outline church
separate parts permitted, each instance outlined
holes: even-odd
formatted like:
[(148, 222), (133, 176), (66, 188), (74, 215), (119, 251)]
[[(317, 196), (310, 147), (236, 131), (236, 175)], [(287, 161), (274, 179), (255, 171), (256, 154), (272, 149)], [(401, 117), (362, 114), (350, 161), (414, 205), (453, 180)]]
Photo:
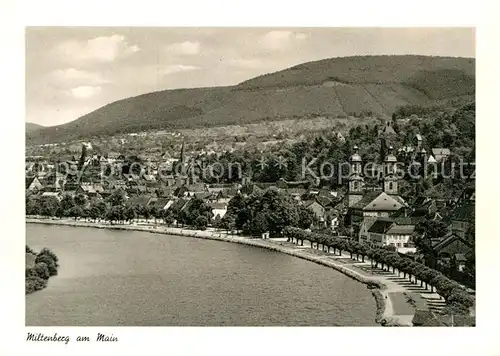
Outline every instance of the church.
[(394, 213), (402, 208), (407, 207), (405, 201), (399, 195), (398, 189), (397, 160), (393, 153), (393, 146), (385, 146), (386, 141), (382, 138), (382, 151), (385, 155), (383, 158), (382, 163), (377, 165), (378, 177), (377, 186), (371, 187), (365, 183), (365, 175), (363, 172), (363, 163), (357, 146), (354, 146), (354, 151), (349, 160), (350, 168), (350, 174), (348, 179), (347, 210), (347, 220), (350, 225), (355, 235), (362, 236), (364, 230), (368, 231), (369, 227), (378, 219), (383, 218), (388, 218)]

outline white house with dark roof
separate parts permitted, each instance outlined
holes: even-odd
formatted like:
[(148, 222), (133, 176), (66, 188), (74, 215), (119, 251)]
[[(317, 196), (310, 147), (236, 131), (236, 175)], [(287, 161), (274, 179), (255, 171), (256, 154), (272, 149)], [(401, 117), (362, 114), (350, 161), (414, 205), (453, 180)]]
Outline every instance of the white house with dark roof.
[(370, 225), (367, 231), (368, 240), (363, 242), (367, 242), (372, 245), (379, 246), (394, 246), (398, 252), (405, 253), (413, 253), (417, 251), (411, 241), (415, 226), (413, 225), (399, 225), (390, 219), (378, 219)]
[(213, 215), (215, 218), (218, 214), (220, 217), (221, 218), (223, 218), (227, 212), (227, 203), (214, 202), (209, 204), (212, 210)]
[(36, 192), (40, 191), (43, 187), (43, 186), (37, 177), (31, 177), (25, 179), (26, 183), (26, 190), (33, 191), (31, 192)]
[(447, 148), (432, 148), (431, 153), (432, 151), (432, 155), (438, 163), (444, 160), (450, 156), (451, 154), (450, 150)]
[(43, 192), (41, 196), (42, 199), (49, 198), (54, 198), (60, 201), (62, 200), (62, 196), (61, 192)]
[(406, 204), (401, 197), (390, 195), (385, 192), (369, 192), (364, 195), (361, 200), (352, 206), (350, 208), (355, 215), (366, 217), (388, 217), (395, 212), (406, 206)]

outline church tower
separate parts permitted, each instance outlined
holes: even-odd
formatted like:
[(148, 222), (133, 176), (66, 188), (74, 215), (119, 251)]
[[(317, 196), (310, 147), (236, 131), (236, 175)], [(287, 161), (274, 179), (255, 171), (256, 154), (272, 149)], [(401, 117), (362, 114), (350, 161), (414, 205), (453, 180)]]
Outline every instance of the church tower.
[(348, 193), (348, 208), (353, 206), (362, 199), (364, 191), (364, 179), (362, 173), (362, 161), (360, 156), (358, 152), (358, 147), (354, 145), (354, 152), (351, 156), (349, 160), (350, 165)]
[(382, 162), (387, 155), (389, 150), (389, 148), (394, 141), (397, 136), (397, 133), (396, 133), (391, 125), (390, 121), (387, 121), (383, 128), (379, 134), (380, 144), (381, 144), (380, 149), (380, 160), (381, 158)]
[(180, 156), (180, 161), (183, 165), (185, 162), (185, 153), (184, 142), (182, 142)]
[(393, 153), (393, 147), (389, 145), (387, 157), (385, 157), (383, 167), (384, 167), (383, 182), (383, 191), (390, 195), (398, 195), (398, 180), (396, 174), (396, 168), (397, 160)]

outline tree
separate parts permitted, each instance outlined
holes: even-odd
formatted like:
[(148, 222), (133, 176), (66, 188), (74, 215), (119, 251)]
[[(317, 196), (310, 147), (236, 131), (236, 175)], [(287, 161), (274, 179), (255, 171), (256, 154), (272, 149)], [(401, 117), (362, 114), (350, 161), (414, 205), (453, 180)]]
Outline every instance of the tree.
[[(198, 222), (203, 221), (208, 225), (208, 222), (212, 220), (213, 213), (211, 207), (202, 200), (196, 197), (191, 199), (185, 208), (180, 212), (179, 217), (182, 222), (188, 225), (193, 226), (199, 226)], [(200, 215), (203, 219), (197, 219)]]
[(59, 206), (59, 202), (56, 198), (52, 197), (47, 197), (41, 200), (41, 204), (40, 211), (41, 215), (47, 216), (51, 217), (55, 215)]
[(86, 145), (82, 144), (82, 151), (81, 155), (79, 159), (78, 166), (78, 171), (82, 171), (83, 167), (85, 163), (86, 157), (86, 149), (87, 151)]
[(145, 206), (143, 205), (141, 206), (139, 206), (138, 210), (142, 216), (143, 216), (146, 221), (146, 222), (150, 219), (151, 215), (151, 210)]
[(124, 204), (126, 200), (126, 196), (125, 192), (121, 189), (116, 189), (107, 199), (111, 206), (117, 206), (122, 205)]
[(110, 221), (111, 223), (116, 222), (122, 222), (124, 219), (124, 206), (122, 205), (119, 205), (111, 207), (107, 213), (106, 218), (106, 220)]
[(222, 224), (222, 220), (220, 216), (220, 214), (217, 214), (214, 219), (213, 224), (212, 224), (214, 228), (218, 229), (221, 228)]
[(208, 220), (206, 215), (198, 215), (195, 220), (194, 223), (194, 227), (199, 230), (206, 230), (208, 224)]
[(136, 211), (134, 207), (130, 205), (127, 205), (124, 209), (124, 219), (128, 222), (133, 221), (135, 218), (136, 220), (137, 215)]
[(226, 214), (228, 218), (233, 215), (236, 229), (241, 230), (243, 227), (244, 223), (248, 220), (249, 214), (248, 208), (248, 204), (245, 198), (240, 194), (238, 194), (229, 201)]
[(79, 206), (74, 205), (69, 211), (69, 215), (68, 216), (72, 217), (76, 220), (81, 217), (83, 216), (83, 209)]
[(234, 215), (228, 214), (226, 213), (222, 219), (221, 222), (221, 228), (222, 228), (228, 231), (233, 231), (237, 229), (237, 227), (236, 220)]
[(86, 195), (82, 194), (79, 194), (75, 196), (74, 201), (75, 204), (83, 208), (86, 204), (87, 203), (87, 199)]
[(155, 224), (157, 223), (157, 219), (162, 219), (163, 215), (163, 209), (161, 208), (157, 208), (153, 206), (151, 206), (150, 209), (151, 215), (153, 215), (155, 220)]
[(268, 221), (266, 215), (262, 212), (258, 212), (255, 217), (247, 222), (244, 226), (244, 230), (253, 235), (259, 235), (269, 230)]
[(61, 200), (60, 205), (63, 211), (64, 216), (71, 216), (70, 212), (73, 207), (75, 207), (75, 203), (74, 199), (71, 195), (67, 194), (64, 194)]
[(59, 266), (58, 263), (58, 259), (56, 255), (51, 250), (44, 248), (38, 254), (35, 259), (35, 265), (42, 263), (46, 264), (50, 276), (52, 276), (57, 275), (57, 271)]
[(29, 215), (40, 215), (41, 213), (41, 208), (39, 200), (34, 198), (28, 198), (26, 202), (26, 214)]
[(163, 210), (163, 219), (166, 225), (167, 224), (169, 226), (173, 224), (175, 220), (173, 213), (171, 209), (165, 209), (167, 210)]
[(49, 269), (47, 263), (43, 262), (38, 262), (40, 263), (35, 264), (33, 268), (32, 269), (33, 274), (34, 274), (40, 278), (45, 279), (45, 280), (49, 279), (50, 275)]
[(305, 229), (309, 229), (313, 224), (317, 222), (317, 219), (315, 214), (309, 209), (302, 205), (299, 205), (297, 209), (298, 209), (298, 227)]

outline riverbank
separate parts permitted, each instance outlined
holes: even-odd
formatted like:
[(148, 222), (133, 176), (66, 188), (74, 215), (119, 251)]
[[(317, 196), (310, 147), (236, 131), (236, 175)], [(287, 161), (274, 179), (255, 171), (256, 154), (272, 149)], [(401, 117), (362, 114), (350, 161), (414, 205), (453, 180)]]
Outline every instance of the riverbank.
[(353, 266), (348, 265), (341, 259), (347, 256), (333, 256), (320, 254), (319, 251), (308, 248), (304, 246), (299, 246), (286, 242), (286, 239), (268, 239), (264, 240), (229, 234), (220, 231), (210, 230), (203, 231), (180, 228), (168, 227), (160, 225), (148, 224), (124, 225), (112, 225), (108, 223), (95, 223), (83, 221), (39, 219), (27, 218), (25, 222), (30, 223), (79, 227), (86, 227), (106, 229), (138, 231), (161, 234), (176, 235), (242, 244), (266, 249), (290, 255), (332, 268), (357, 281), (366, 284), (371, 290), (376, 302), (376, 322), (383, 325), (411, 326), (411, 319), (406, 314), (403, 318), (396, 314), (393, 301), (394, 293), (394, 282), (375, 275), (371, 276)]

